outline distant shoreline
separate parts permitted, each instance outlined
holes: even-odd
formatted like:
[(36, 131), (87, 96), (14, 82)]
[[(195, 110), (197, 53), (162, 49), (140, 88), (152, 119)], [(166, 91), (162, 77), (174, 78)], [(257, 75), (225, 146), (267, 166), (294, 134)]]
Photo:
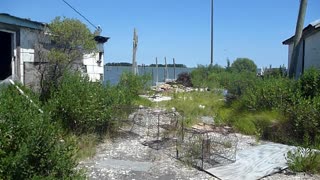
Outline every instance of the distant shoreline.
[[(164, 65), (166, 64), (161, 64), (155, 65), (157, 64), (150, 64), (148, 65), (144, 64), (140, 64), (142, 65), (138, 65), (138, 67), (157, 67), (155, 66), (162, 67), (169, 67), (184, 68), (191, 68), (189, 67), (188, 67), (184, 64), (170, 64)], [(133, 65), (130, 63), (120, 62), (122, 63), (107, 63), (103, 66), (115, 66), (130, 67)]]

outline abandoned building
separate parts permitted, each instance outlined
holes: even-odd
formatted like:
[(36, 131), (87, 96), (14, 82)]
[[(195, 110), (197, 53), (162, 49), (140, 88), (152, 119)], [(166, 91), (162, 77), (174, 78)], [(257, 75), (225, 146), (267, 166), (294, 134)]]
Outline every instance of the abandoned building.
[[(39, 36), (44, 30), (46, 24), (6, 14), (0, 14), (0, 81), (9, 78), (13, 79), (27, 86), (32, 87), (37, 85), (37, 78), (39, 74), (37, 67), (40, 63), (44, 63), (40, 59), (37, 47), (38, 44), (45, 40)], [(83, 59), (81, 60), (82, 70), (83, 73), (88, 75), (91, 81), (103, 81), (104, 73), (103, 58), (104, 60), (104, 44), (108, 41), (109, 37), (105, 37), (98, 35), (94, 37), (97, 44), (97, 52), (93, 54), (87, 54), (83, 55)]]
[[(300, 75), (301, 74), (306, 70), (311, 67), (320, 68), (320, 19), (311, 23), (306, 27), (303, 30), (301, 43), (299, 51), (298, 62), (296, 71), (294, 74)], [(292, 36), (292, 37), (284, 41), (283, 42), (284, 45), (288, 45), (288, 69), (290, 68), (291, 58), (293, 50), (294, 42), (294, 36)]]

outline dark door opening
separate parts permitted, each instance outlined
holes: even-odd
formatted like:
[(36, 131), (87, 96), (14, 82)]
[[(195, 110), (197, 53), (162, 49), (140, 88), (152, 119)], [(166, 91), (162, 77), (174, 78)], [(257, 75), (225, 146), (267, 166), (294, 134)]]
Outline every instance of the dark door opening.
[(12, 75), (12, 68), (11, 64), (12, 58), (12, 44), (11, 33), (8, 33), (0, 31), (0, 80), (3, 80), (7, 78)]

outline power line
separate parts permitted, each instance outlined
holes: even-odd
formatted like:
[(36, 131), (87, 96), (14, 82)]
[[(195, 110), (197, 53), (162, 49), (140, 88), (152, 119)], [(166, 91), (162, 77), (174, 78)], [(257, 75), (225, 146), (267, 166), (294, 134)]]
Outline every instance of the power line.
[(67, 2), (65, 0), (61, 0), (65, 3), (72, 9), (77, 13), (83, 18), (91, 25), (96, 29), (98, 29), (98, 27), (96, 26), (91, 22), (83, 15), (72, 6)]

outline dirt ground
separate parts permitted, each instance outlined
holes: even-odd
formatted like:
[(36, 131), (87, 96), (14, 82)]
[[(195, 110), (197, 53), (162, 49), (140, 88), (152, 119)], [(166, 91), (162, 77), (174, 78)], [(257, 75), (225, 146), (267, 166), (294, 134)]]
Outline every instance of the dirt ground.
[[(126, 126), (121, 129), (118, 136), (114, 139), (110, 139), (98, 146), (96, 155), (93, 158), (80, 162), (79, 167), (86, 169), (87, 179), (104, 179), (127, 180), (151, 180), (155, 179), (164, 180), (187, 179), (194, 180), (218, 179), (202, 171), (188, 165), (187, 164), (176, 159), (175, 152), (175, 148), (162, 145), (161, 144), (156, 146), (158, 148), (151, 148), (144, 143), (159, 138), (155, 136), (158, 130), (156, 124), (159, 123), (168, 123), (171, 119), (163, 115), (159, 118), (160, 122), (158, 122), (158, 114), (165, 111), (161, 110), (149, 109), (139, 110), (140, 112), (135, 114), (141, 117), (130, 117), (136, 119), (134, 123)], [(301, 173), (295, 174), (286, 171), (263, 178), (264, 180), (297, 179), (320, 179), (320, 176), (314, 176)], [(238, 139), (237, 149), (240, 150), (264, 142), (257, 142), (254, 137), (246, 136), (234, 133), (232, 135), (237, 137)], [(164, 129), (159, 129), (160, 133), (164, 132)]]

